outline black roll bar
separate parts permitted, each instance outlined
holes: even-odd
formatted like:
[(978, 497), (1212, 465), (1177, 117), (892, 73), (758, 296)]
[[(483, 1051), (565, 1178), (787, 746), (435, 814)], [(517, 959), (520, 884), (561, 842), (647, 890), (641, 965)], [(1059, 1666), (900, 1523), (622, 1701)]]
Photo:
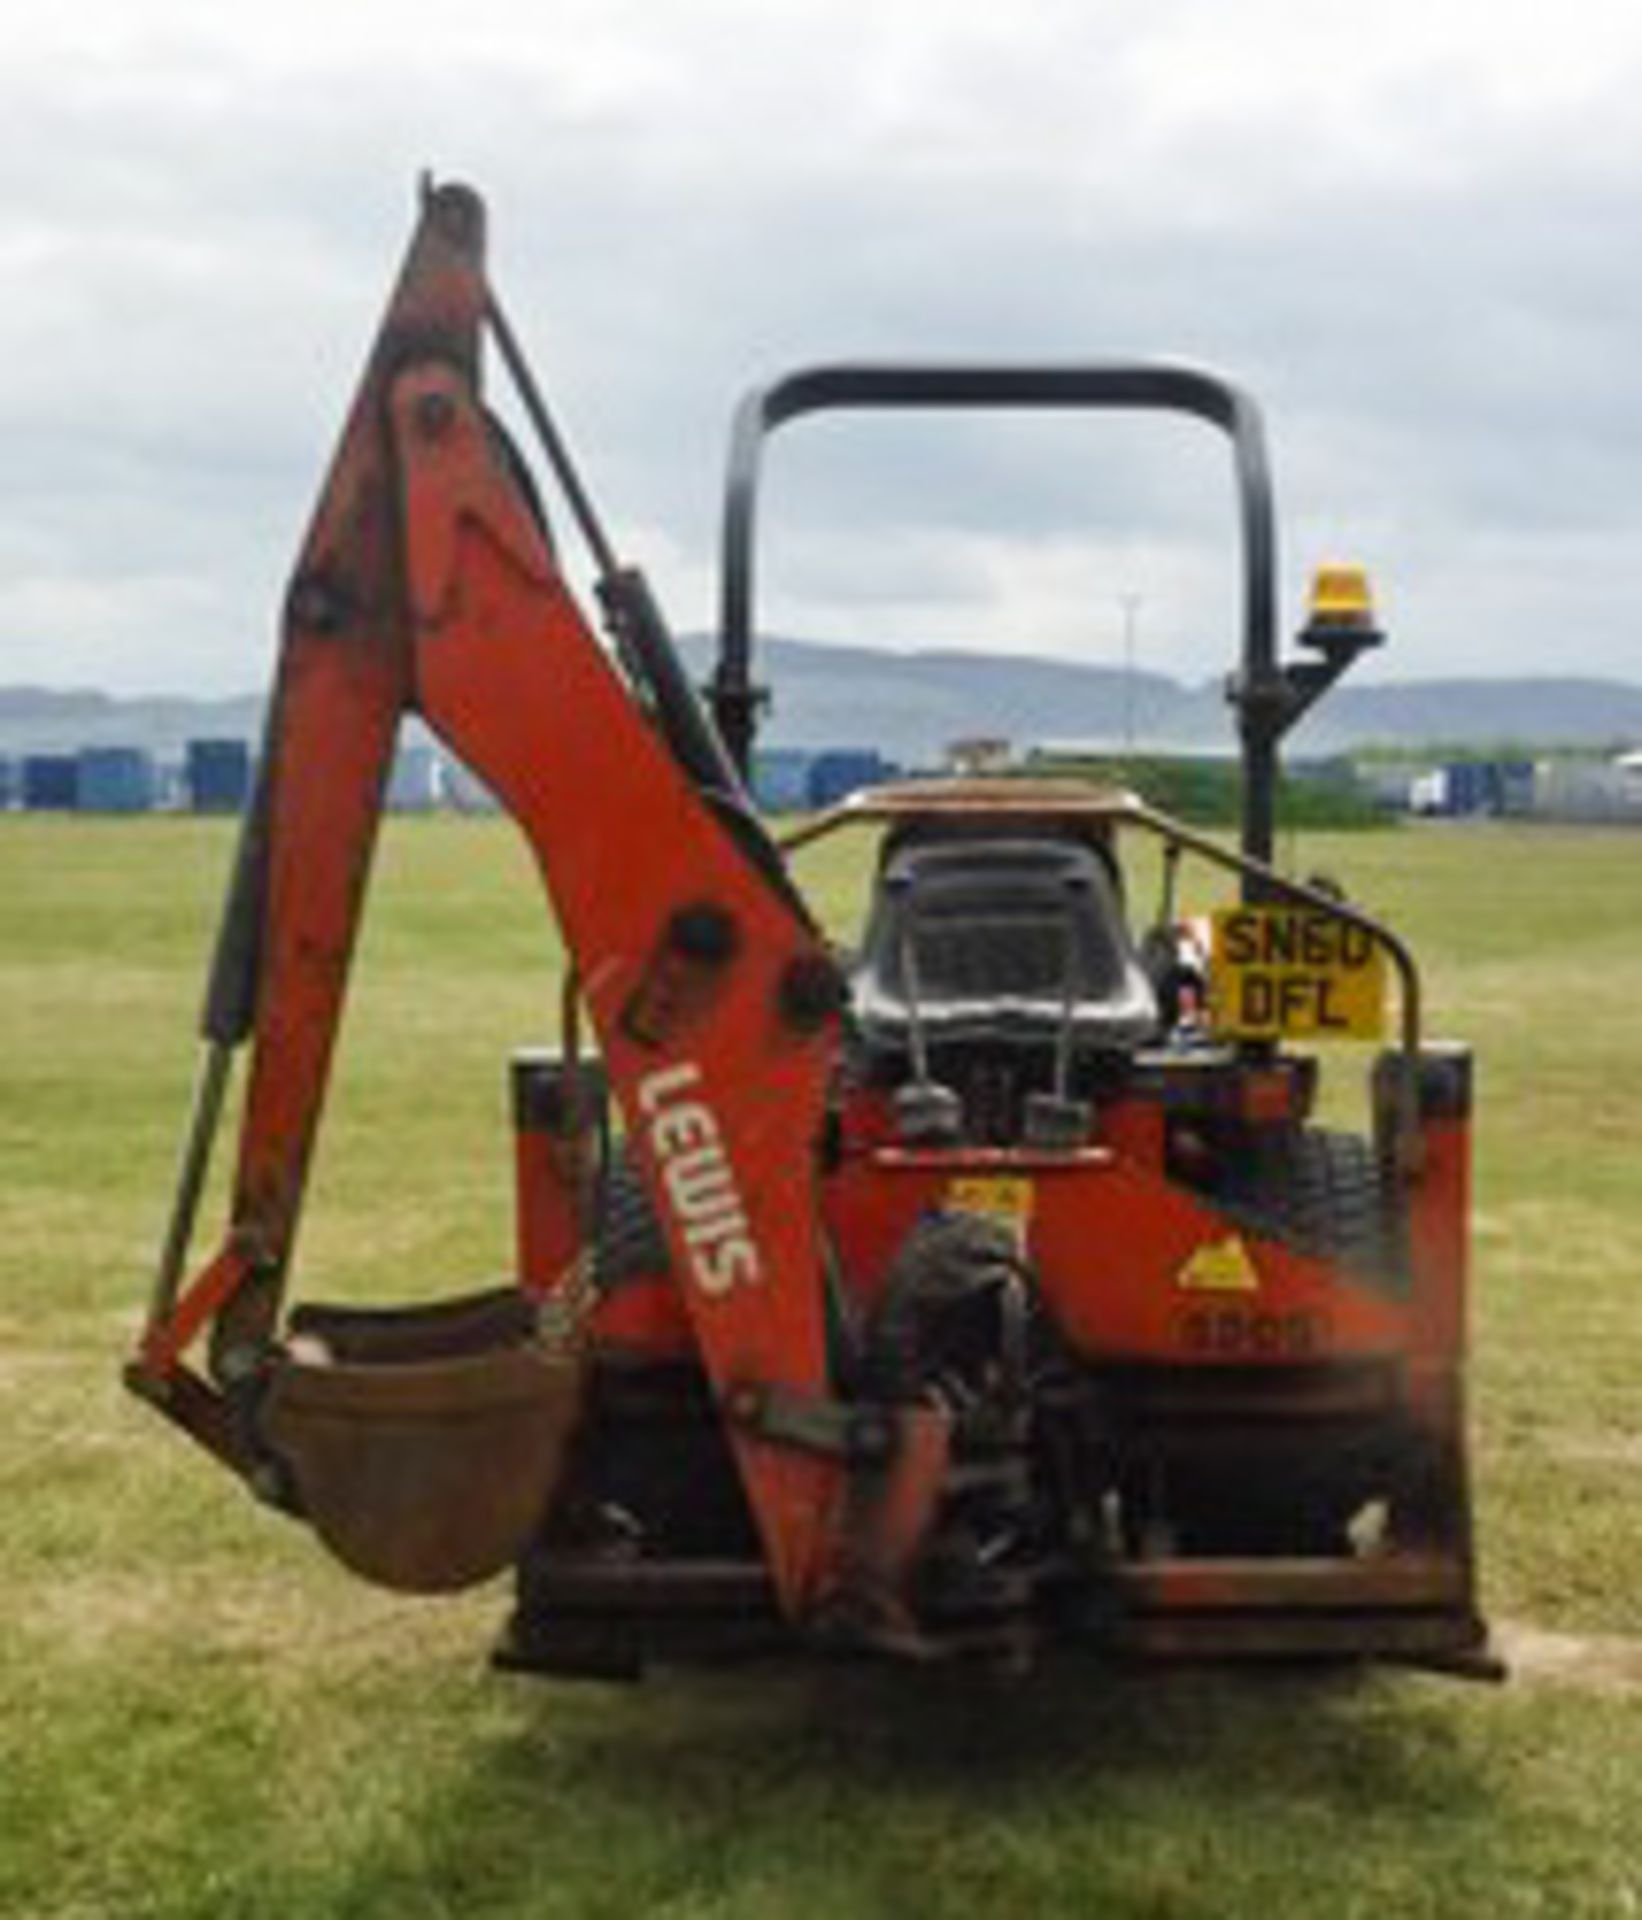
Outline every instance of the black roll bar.
[(1222, 429), (1232, 442), (1243, 564), (1243, 633), (1241, 667), (1228, 688), (1238, 712), (1244, 775), (1242, 844), (1248, 858), (1269, 862), (1273, 845), (1277, 739), (1295, 717), (1289, 679), (1276, 658), (1276, 539), (1271, 478), (1261, 415), (1252, 397), (1214, 373), (1183, 365), (1117, 362), (1056, 365), (839, 363), (800, 369), (744, 397), (733, 425), (722, 534), (720, 652), (709, 695), (717, 724), (733, 759), (746, 776), (764, 692), (752, 680), (754, 558), (759, 484), (764, 441), (777, 427), (807, 414), (839, 408), (1048, 408), (1160, 410), (1192, 415)]

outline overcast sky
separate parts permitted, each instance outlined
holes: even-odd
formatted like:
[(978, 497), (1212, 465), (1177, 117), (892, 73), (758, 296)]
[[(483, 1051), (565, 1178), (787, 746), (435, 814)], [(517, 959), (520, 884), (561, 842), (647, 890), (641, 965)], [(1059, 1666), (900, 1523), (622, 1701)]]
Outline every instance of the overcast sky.
[[(745, 386), (805, 360), (842, 357), (1169, 357), (1202, 361), (1245, 382), (1265, 403), (1279, 490), (1287, 620), (1316, 561), (1359, 558), (1372, 568), (1393, 642), (1375, 675), (1586, 671), (1642, 680), (1642, 9), (1632, 0), (1080, 0), (530, 0), (424, 10), (370, 0), (239, 8), (213, 0), (67, 0), (8, 13), (0, 99), (0, 476), (0, 681), (221, 693), (260, 687), (271, 664), (277, 595), (411, 219), (418, 168), (473, 181), (491, 205), (492, 270), (622, 547), (649, 570), (679, 628), (713, 618), (718, 499), (730, 408)], [(766, 626), (800, 636), (1118, 658), (1124, 595), (1138, 595), (1141, 663), (1200, 679), (1227, 663), (1235, 636), (1228, 462), (1208, 429), (1153, 420), (911, 421), (846, 417), (791, 428), (771, 455)]]

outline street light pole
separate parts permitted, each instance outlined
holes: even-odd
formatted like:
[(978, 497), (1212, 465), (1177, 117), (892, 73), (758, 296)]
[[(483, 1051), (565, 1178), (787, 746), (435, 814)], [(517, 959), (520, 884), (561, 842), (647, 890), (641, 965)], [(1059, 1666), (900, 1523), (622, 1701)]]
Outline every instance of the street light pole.
[(1123, 616), (1123, 692), (1124, 738), (1126, 752), (1132, 754), (1134, 743), (1135, 709), (1135, 689), (1134, 682), (1136, 641), (1139, 613), (1144, 598), (1139, 592), (1127, 592), (1118, 597)]

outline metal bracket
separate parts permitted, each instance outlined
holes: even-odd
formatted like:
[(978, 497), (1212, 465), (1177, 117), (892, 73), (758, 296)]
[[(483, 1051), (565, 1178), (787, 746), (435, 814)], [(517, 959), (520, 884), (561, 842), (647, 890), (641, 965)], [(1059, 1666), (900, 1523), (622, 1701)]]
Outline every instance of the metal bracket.
[(774, 1383), (747, 1383), (734, 1386), (724, 1399), (724, 1412), (731, 1423), (768, 1441), (857, 1465), (880, 1466), (888, 1462), (895, 1452), (897, 1428), (888, 1409), (802, 1394)]

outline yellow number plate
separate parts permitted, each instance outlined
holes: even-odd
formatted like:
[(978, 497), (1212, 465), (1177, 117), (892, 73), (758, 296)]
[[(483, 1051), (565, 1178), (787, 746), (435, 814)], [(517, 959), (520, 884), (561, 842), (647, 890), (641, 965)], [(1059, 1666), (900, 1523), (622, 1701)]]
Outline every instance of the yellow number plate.
[(1305, 907), (1261, 906), (1223, 908), (1214, 915), (1211, 960), (1211, 1013), (1216, 1031), (1240, 1038), (1327, 1038), (1378, 1039), (1385, 1029), (1385, 952), (1369, 932)]
[(952, 1179), (947, 1185), (945, 1196), (947, 1206), (955, 1211), (983, 1215), (1023, 1229), (1029, 1222), (1033, 1206), (1033, 1181), (1017, 1176), (962, 1176)]

